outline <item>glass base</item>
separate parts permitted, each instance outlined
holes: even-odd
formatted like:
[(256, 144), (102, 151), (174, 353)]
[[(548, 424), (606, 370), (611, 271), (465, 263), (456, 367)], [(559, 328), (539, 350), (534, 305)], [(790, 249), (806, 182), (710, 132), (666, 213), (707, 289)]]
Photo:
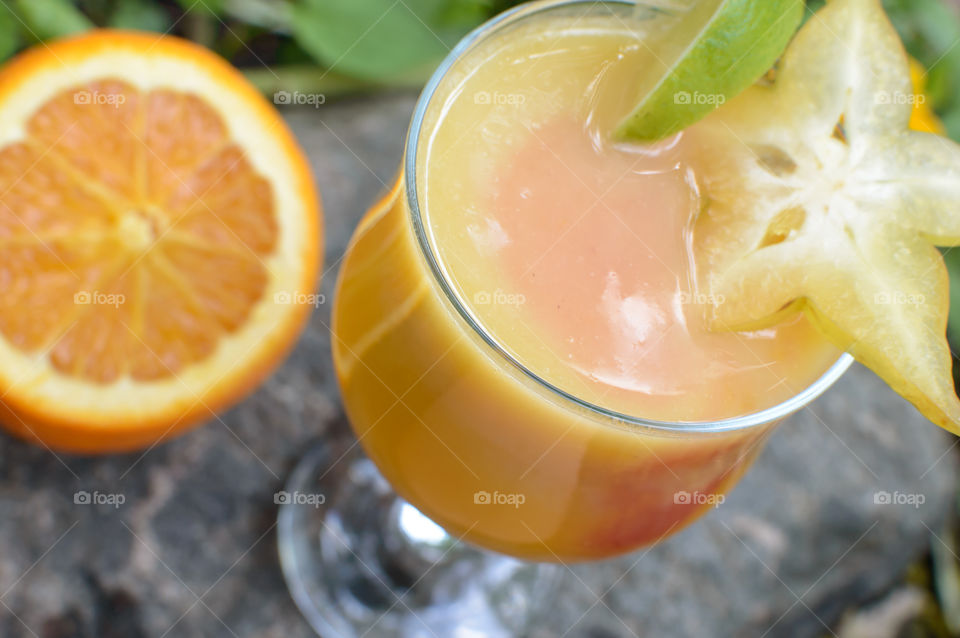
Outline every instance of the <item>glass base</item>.
[(399, 498), (358, 446), (338, 457), (322, 444), (308, 452), (291, 474), (283, 492), (279, 492), (278, 545), (283, 573), (295, 602), (313, 629), (325, 638), (394, 637), (427, 638), (508, 638), (528, 633), (551, 600), (563, 568), (557, 565), (524, 562), (459, 542), (411, 505)]

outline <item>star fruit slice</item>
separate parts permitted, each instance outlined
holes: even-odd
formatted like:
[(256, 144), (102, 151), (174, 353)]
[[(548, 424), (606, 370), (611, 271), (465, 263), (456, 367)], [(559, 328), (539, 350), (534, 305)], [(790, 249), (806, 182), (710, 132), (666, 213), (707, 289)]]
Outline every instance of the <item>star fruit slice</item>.
[(955, 433), (960, 433), (960, 406), (951, 377), (951, 354), (945, 335), (949, 298), (948, 274), (937, 246), (960, 245), (960, 146), (943, 137), (907, 129), (914, 101), (907, 56), (878, 0), (832, 0), (806, 23), (787, 50), (771, 84), (753, 86), (687, 132), (701, 147), (696, 160), (708, 201), (693, 228), (700, 286), (708, 288), (714, 301), (710, 319), (715, 329), (754, 329), (775, 324), (789, 314), (803, 309), (828, 338), (867, 365), (932, 421)]

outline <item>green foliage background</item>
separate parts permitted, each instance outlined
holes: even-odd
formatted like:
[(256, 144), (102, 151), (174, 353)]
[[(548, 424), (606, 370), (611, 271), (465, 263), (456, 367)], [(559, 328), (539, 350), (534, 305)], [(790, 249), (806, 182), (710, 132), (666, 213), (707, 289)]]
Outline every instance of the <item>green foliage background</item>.
[[(517, 0), (6, 0), (0, 4), (0, 60), (36, 42), (98, 27), (115, 27), (175, 33), (209, 47), (245, 71), (263, 90), (309, 88), (334, 94), (381, 87), (414, 86), (423, 82), (437, 62), (466, 32), (497, 13), (521, 2)], [(960, 0), (883, 0), (910, 53), (929, 68), (930, 97), (954, 138), (960, 138)], [(825, 0), (807, 0), (811, 11), (818, 9)]]
[(437, 62), (463, 35), (489, 17), (516, 4), (516, 0), (7, 0), (0, 4), (0, 60), (33, 43), (98, 27), (113, 27), (175, 33), (209, 47), (246, 71), (252, 80), (265, 91), (307, 89), (332, 95), (366, 88), (421, 85)]
[[(521, 2), (517, 0), (7, 0), (0, 4), (0, 60), (35, 42), (100, 26), (171, 32), (200, 42), (256, 76), (273, 71), (282, 79), (293, 69), (334, 69), (338, 80), (353, 79), (356, 86), (411, 84), (421, 81), (450, 47), (469, 30), (499, 12)], [(909, 51), (930, 69), (931, 96), (953, 135), (960, 135), (960, 14), (957, 0), (883, 0)], [(811, 11), (820, 7), (825, 0), (807, 0)]]

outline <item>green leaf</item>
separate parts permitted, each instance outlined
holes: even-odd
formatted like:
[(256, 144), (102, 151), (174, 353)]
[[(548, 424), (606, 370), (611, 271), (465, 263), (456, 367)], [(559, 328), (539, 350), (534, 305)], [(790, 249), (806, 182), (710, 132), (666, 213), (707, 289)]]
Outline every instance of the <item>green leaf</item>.
[(923, 64), (928, 71), (926, 92), (934, 108), (941, 112), (960, 108), (960, 47), (954, 46), (960, 39), (960, 13), (955, 6), (950, 6), (942, 0), (885, 0), (884, 5), (909, 53)]
[(299, 0), (291, 6), (293, 35), (302, 48), (318, 61), (337, 72), (373, 80), (386, 78), (392, 75), (417, 73), (436, 64), (469, 28), (465, 25), (444, 23), (444, 11), (449, 4), (443, 0), (406, 0), (400, 3), (393, 0)]
[(16, 12), (32, 35), (42, 40), (68, 35), (85, 31), (96, 25), (68, 0), (15, 0), (14, 4)]
[(920, 60), (930, 65), (948, 51), (956, 40), (954, 39), (960, 31), (956, 11), (941, 0), (884, 0), (884, 6), (902, 39), (908, 47), (917, 50), (921, 57), (930, 58)]
[(489, 2), (484, 0), (451, 0), (441, 12), (439, 16), (438, 22), (452, 28), (461, 28), (468, 30), (478, 25), (491, 15), (492, 9)]
[(806, 9), (804, 17), (804, 23), (808, 20), (818, 11), (825, 5), (825, 0), (806, 0)]
[(954, 344), (960, 341), (960, 284), (960, 252), (960, 248), (942, 249), (951, 284), (950, 291), (950, 313), (948, 321), (948, 334)]
[(67, 0), (16, 0), (16, 8), (19, 15), (33, 36), (41, 40), (45, 40), (83, 31), (93, 27), (92, 22), (72, 4)]
[(15, 52), (21, 43), (20, 23), (11, 12), (9, 6), (5, 5), (0, 5), (0, 60), (6, 59)]
[(221, 0), (222, 14), (248, 26), (260, 28), (285, 34), (289, 34), (290, 30), (291, 18), (289, 14), (289, 3), (276, 0)]
[(943, 114), (941, 118), (946, 128), (948, 136), (955, 140), (960, 141), (960, 109), (952, 109)]
[[(928, 68), (927, 91), (933, 106), (939, 113), (950, 137), (960, 142), (960, 47), (954, 46), (960, 39), (960, 12), (941, 0), (884, 0), (884, 5), (889, 14), (909, 53)], [(944, 255), (950, 278), (950, 313), (948, 321), (948, 335), (955, 352), (960, 351), (960, 249), (949, 249)]]
[(171, 25), (170, 15), (158, 5), (148, 0), (119, 0), (108, 22), (109, 26), (116, 28), (163, 32), (167, 31)]
[(177, 0), (178, 4), (187, 12), (200, 13), (211, 15), (220, 15), (224, 9), (224, 0)]

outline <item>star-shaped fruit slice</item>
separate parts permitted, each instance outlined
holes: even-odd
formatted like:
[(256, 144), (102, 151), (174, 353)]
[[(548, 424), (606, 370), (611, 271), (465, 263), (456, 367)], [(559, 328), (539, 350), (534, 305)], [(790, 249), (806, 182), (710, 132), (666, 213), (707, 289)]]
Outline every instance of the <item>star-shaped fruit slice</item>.
[(686, 132), (699, 144), (696, 163), (708, 200), (693, 229), (699, 284), (720, 302), (711, 308), (714, 329), (754, 329), (776, 323), (789, 313), (804, 310), (830, 339), (873, 370), (933, 422), (960, 434), (960, 405), (953, 386), (950, 351), (945, 336), (949, 294), (948, 274), (937, 246), (960, 245), (960, 147), (948, 139), (907, 128), (914, 104), (907, 54), (878, 0), (833, 0), (807, 21), (787, 50), (771, 82), (751, 87)]

